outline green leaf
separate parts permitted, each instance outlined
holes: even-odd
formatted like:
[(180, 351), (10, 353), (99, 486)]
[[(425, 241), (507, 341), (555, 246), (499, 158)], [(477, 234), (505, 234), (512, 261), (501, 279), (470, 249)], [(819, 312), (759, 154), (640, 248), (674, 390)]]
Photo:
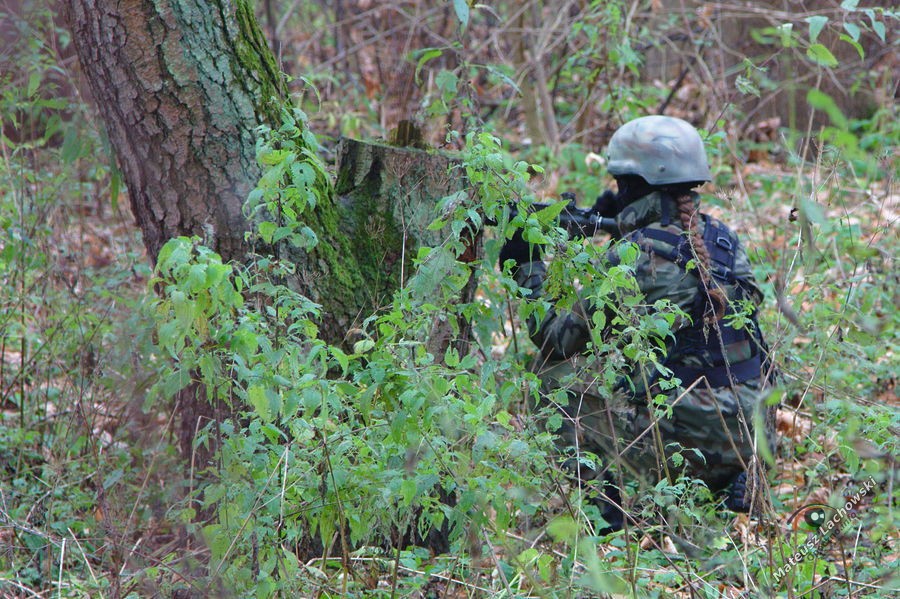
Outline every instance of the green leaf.
[[(297, 156), (292, 152), (288, 150), (278, 150), (269, 148), (267, 152), (259, 156), (258, 160), (262, 165), (269, 166), (274, 166), (286, 162), (291, 163)], [(280, 181), (283, 173), (283, 168), (281, 169), (274, 169), (271, 171), (271, 175), (276, 181)]]
[(554, 540), (570, 542), (574, 541), (579, 531), (578, 524), (569, 516), (561, 516), (551, 521), (547, 526), (547, 531)]
[(454, 0), (454, 8), (462, 29), (466, 28), (468, 24), (470, 15), (470, 8), (467, 0)]
[(826, 113), (834, 126), (840, 129), (848, 129), (849, 125), (846, 118), (831, 96), (817, 89), (813, 88), (807, 92), (807, 103), (817, 110), (820, 110)]
[(206, 271), (206, 266), (202, 264), (193, 264), (190, 268), (187, 283), (191, 292), (197, 292), (205, 289), (206, 287), (207, 276)]
[(776, 30), (779, 34), (782, 46), (786, 48), (792, 47), (793, 25), (792, 23), (784, 23), (776, 28)]
[[(294, 235), (293, 227), (287, 226), (283, 226), (277, 228), (271, 240), (276, 243)], [(299, 245), (299, 243), (294, 243), (294, 245)]]
[(750, 95), (756, 97), (760, 97), (761, 93), (757, 85), (750, 79), (742, 75), (738, 75), (735, 82), (736, 87), (741, 94)]
[(157, 267), (162, 273), (175, 266), (169, 262), (172, 261), (176, 251), (181, 249), (183, 243), (186, 238), (180, 237), (171, 239), (164, 244), (159, 253), (157, 259)]
[(366, 353), (375, 347), (375, 341), (371, 339), (366, 338), (358, 341), (354, 343), (353, 348), (353, 354), (364, 354)]
[(41, 82), (42, 76), (41, 72), (35, 71), (30, 74), (28, 80), (26, 94), (28, 98), (33, 97), (36, 93), (38, 89)]
[(495, 66), (491, 65), (485, 65), (485, 68), (489, 74), (497, 76), (500, 79), (514, 91), (516, 95), (521, 94), (521, 90), (515, 81), (508, 75)]
[(272, 414), (268, 398), (264, 387), (260, 385), (251, 385), (247, 392), (248, 400), (258, 415), (264, 420), (268, 422), (272, 421)]
[(601, 560), (596, 548), (585, 539), (580, 545), (585, 565), (585, 571), (580, 581), (597, 593), (617, 595), (627, 595), (630, 589), (626, 581), (612, 570), (613, 566), (605, 560)]
[(331, 347), (330, 349), (332, 355), (337, 361), (341, 368), (342, 372), (346, 373), (349, 365), (349, 358), (343, 351), (336, 347)]
[(633, 243), (619, 243), (616, 248), (621, 264), (628, 265), (632, 265), (636, 261), (639, 254), (640, 253), (637, 245)]
[(886, 42), (886, 29), (885, 24), (881, 21), (879, 21), (872, 17), (872, 27), (875, 32), (881, 40), (882, 42)]
[(411, 290), (419, 297), (431, 297), (437, 288), (446, 281), (452, 270), (455, 263), (455, 257), (445, 248), (434, 248), (422, 262), (410, 283)]
[(815, 43), (818, 37), (825, 25), (828, 21), (828, 17), (819, 15), (820, 16), (814, 16), (808, 17), (804, 20), (809, 24), (809, 38), (811, 43)]
[(442, 229), (446, 225), (446, 221), (439, 218), (429, 224), (425, 229), (429, 231), (434, 231)]
[(655, 573), (653, 578), (654, 582), (660, 583), (668, 585), (676, 584), (680, 584), (681, 578), (678, 573), (673, 571), (667, 570), (663, 570)]
[(543, 225), (548, 225), (556, 221), (559, 216), (568, 206), (569, 202), (563, 201), (559, 201), (553, 203), (546, 207), (534, 213), (535, 218)]
[(540, 554), (538, 550), (532, 547), (525, 550), (520, 553), (517, 559), (520, 563), (527, 565), (538, 558)]
[(124, 477), (124, 471), (120, 468), (114, 470), (105, 477), (103, 481), (103, 487), (105, 491), (109, 489), (118, 482)]
[(864, 49), (860, 43), (849, 36), (845, 34), (840, 34), (840, 41), (845, 41), (853, 46), (856, 50), (861, 60), (865, 58), (865, 53)]
[(417, 493), (417, 486), (415, 480), (411, 478), (407, 478), (401, 482), (400, 492), (406, 506), (410, 506)]
[(860, 27), (854, 23), (846, 22), (842, 25), (853, 41), (859, 42), (858, 41), (860, 37), (861, 33)]
[(850, 473), (855, 473), (859, 471), (860, 461), (860, 455), (854, 448), (847, 445), (840, 445), (839, 450), (846, 462)]
[(857, 6), (858, 6), (859, 0), (845, 0), (840, 4), (841, 8), (848, 11), (852, 11), (856, 10)]
[(546, 244), (549, 240), (543, 233), (538, 223), (535, 219), (529, 219), (524, 229), (523, 227), (522, 235), (524, 240), (532, 244)]
[(188, 301), (185, 293), (179, 290), (172, 291), (171, 298), (176, 318), (176, 319), (181, 326), (186, 326), (193, 320), (194, 312), (194, 304)]
[(231, 539), (229, 535), (222, 533), (223, 526), (218, 524), (214, 524), (203, 527), (202, 534), (206, 541), (207, 545), (210, 549), (213, 559), (219, 559), (224, 555), (231, 543)]
[(300, 247), (304, 247), (306, 249), (311, 249), (318, 245), (318, 238), (316, 234), (310, 227), (306, 226), (301, 226), (300, 233), (303, 241)]
[(269, 221), (264, 221), (258, 224), (258, 231), (260, 236), (266, 244), (271, 244), (273, 241), (274, 234), (277, 229), (276, 223)]
[(75, 127), (69, 127), (66, 131), (62, 145), (60, 157), (63, 162), (67, 164), (73, 163), (79, 156), (81, 152), (82, 146), (81, 140)]
[(454, 72), (444, 69), (435, 76), (435, 83), (440, 90), (445, 93), (454, 93), (457, 91), (458, 81), (458, 77)]
[(554, 412), (547, 420), (546, 429), (551, 432), (554, 432), (560, 429), (562, 425), (562, 417), (558, 412)]
[(447, 348), (444, 359), (446, 365), (450, 368), (457, 368), (460, 362), (459, 353), (452, 346)]
[(835, 146), (852, 153), (858, 152), (859, 144), (859, 139), (853, 132), (845, 129), (834, 127), (827, 127), (822, 130), (822, 139), (831, 143)]
[(312, 167), (307, 162), (296, 162), (291, 165), (291, 175), (292, 183), (297, 186), (300, 187), (308, 185), (311, 186), (315, 183), (315, 173)]
[(807, 56), (815, 62), (826, 67), (835, 67), (839, 64), (837, 60), (828, 48), (821, 44), (817, 43), (810, 46), (807, 50)]
[(817, 202), (807, 199), (803, 199), (801, 202), (801, 209), (810, 222), (821, 225), (826, 222), (827, 218), (823, 209)]
[(438, 48), (429, 48), (421, 51), (418, 59), (414, 77), (417, 84), (421, 83), (419, 76), (421, 70), (427, 62), (441, 56), (444, 51)]
[(222, 282), (229, 273), (230, 270), (228, 266), (218, 262), (214, 262), (207, 265), (206, 272), (206, 279), (205, 286), (211, 288), (216, 286), (221, 282)]
[(231, 343), (231, 347), (233, 351), (246, 358), (253, 356), (257, 352), (259, 345), (256, 335), (250, 330), (243, 325), (234, 332)]

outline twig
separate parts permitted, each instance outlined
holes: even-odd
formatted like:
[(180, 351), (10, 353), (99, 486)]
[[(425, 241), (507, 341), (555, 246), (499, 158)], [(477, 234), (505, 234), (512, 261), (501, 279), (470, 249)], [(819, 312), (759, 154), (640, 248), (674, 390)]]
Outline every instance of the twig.
[[(400, 564), (398, 569), (412, 574), (434, 578), (462, 586), (468, 589), (485, 593), (484, 597), (495, 595), (495, 590), (473, 584), (457, 578), (431, 572), (427, 572), (408, 567)], [(378, 558), (364, 557), (353, 557), (351, 561), (358, 562), (378, 561)]]
[(58, 595), (61, 599), (62, 595), (62, 577), (64, 564), (66, 543), (66, 539), (64, 536), (62, 539), (61, 546), (59, 568), (57, 585)]
[[(161, 452), (162, 446), (164, 442), (164, 436), (161, 435), (148, 467), (140, 488), (134, 502), (133, 507), (124, 525), (121, 537), (119, 543), (120, 545), (124, 544), (129, 527), (136, 514), (140, 500), (144, 493), (147, 487), (151, 473), (153, 472), (156, 461)], [(164, 433), (170, 430), (177, 410), (172, 410), (168, 421), (162, 433)], [(129, 558), (131, 554), (123, 559), (123, 569)], [(193, 460), (192, 458), (191, 471), (193, 474)]]
[(490, 549), (492, 558), (494, 562), (500, 578), (509, 596), (515, 596), (510, 586), (505, 573), (500, 562), (495, 549), (486, 531), (482, 526), (482, 533), (486, 543)]
[(339, 517), (338, 528), (338, 533), (341, 544), (341, 556), (344, 567), (347, 574), (352, 574), (353, 571), (349, 568), (350, 562), (350, 551), (346, 536), (347, 520), (340, 495), (339, 487), (335, 478), (329, 450), (328, 441), (324, 431), (321, 431), (322, 445), (326, 466), (334, 488), (337, 509)]
[[(87, 555), (71, 528), (67, 528), (67, 530), (71, 536), (73, 541), (81, 552), (84, 559), (85, 564), (92, 579), (94, 583), (99, 586), (99, 582), (94, 572)], [(102, 597), (102, 592), (100, 596)]]
[(39, 599), (43, 599), (43, 596), (35, 592), (29, 588), (25, 586), (14, 580), (5, 578), (0, 578), (0, 582), (9, 584), (28, 594), (28, 596), (35, 597)]
[(215, 579), (219, 574), (231, 552), (252, 518), (256, 509), (260, 504), (264, 493), (279, 470), (281, 463), (284, 459), (290, 445), (285, 447), (285, 451), (279, 459), (266, 481), (265, 485), (261, 490), (243, 523), (235, 535), (226, 551), (213, 571), (211, 578)]

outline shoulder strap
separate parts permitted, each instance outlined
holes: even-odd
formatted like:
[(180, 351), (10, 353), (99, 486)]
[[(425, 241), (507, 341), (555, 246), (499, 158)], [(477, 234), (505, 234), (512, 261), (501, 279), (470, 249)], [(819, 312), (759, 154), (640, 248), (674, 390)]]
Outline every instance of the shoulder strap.
[(660, 201), (661, 203), (661, 224), (664, 226), (669, 226), (671, 223), (671, 206), (674, 199), (669, 197), (668, 194), (664, 194)]
[[(707, 215), (703, 214), (704, 228), (703, 241), (710, 255), (710, 269), (713, 276), (723, 282), (730, 284), (735, 283), (734, 266), (739, 242), (735, 233), (722, 223), (714, 220)], [(653, 252), (683, 268), (694, 258), (690, 244), (685, 234), (678, 234), (664, 230), (652, 228), (642, 228), (631, 233), (625, 238), (638, 243), (643, 239), (655, 240), (663, 243), (666, 247), (662, 249), (654, 247)]]
[(633, 241), (638, 242), (640, 238), (654, 240), (662, 242), (671, 248), (661, 250), (655, 247), (653, 249), (654, 253), (684, 268), (693, 257), (691, 251), (690, 246), (685, 236), (659, 229), (646, 228), (638, 230), (639, 235)]
[(705, 229), (703, 238), (710, 255), (710, 265), (713, 276), (728, 283), (735, 283), (734, 267), (736, 254), (738, 246), (738, 238), (730, 229), (720, 222), (712, 220), (708, 215), (704, 214)]

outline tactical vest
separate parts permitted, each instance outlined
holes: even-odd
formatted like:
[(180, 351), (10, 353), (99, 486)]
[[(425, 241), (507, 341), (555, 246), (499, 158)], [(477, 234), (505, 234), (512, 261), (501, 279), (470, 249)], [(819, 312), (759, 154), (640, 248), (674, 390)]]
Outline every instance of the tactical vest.
[[(736, 277), (734, 272), (735, 256), (738, 246), (738, 238), (729, 228), (703, 214), (704, 228), (703, 241), (710, 255), (710, 274), (728, 295), (724, 317), (713, 324), (704, 323), (704, 316), (709, 305), (707, 291), (699, 281), (696, 299), (690, 313), (693, 324), (675, 333), (675, 343), (665, 364), (682, 382), (683, 387), (689, 386), (704, 375), (711, 387), (724, 387), (760, 378), (763, 371), (766, 354), (755, 311), (749, 316), (750, 324), (738, 330), (729, 325), (727, 317), (736, 313), (732, 305), (735, 300), (748, 299), (749, 281)], [(689, 262), (695, 259), (687, 236), (654, 228), (642, 228), (627, 236), (633, 240), (640, 238), (662, 241), (669, 250), (653, 249), (654, 253), (686, 270)]]

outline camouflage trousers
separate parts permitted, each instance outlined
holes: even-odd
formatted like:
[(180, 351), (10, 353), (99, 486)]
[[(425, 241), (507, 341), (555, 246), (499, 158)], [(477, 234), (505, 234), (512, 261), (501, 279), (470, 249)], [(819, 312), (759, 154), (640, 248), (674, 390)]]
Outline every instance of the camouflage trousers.
[[(579, 478), (588, 481), (614, 465), (634, 478), (653, 483), (665, 474), (685, 474), (702, 480), (714, 491), (723, 489), (741, 472), (751, 467), (757, 460), (759, 444), (766, 443), (771, 451), (774, 436), (771, 410), (765, 410), (764, 401), (769, 391), (756, 381), (749, 381), (730, 388), (695, 388), (687, 392), (682, 387), (670, 392), (665, 403), (650, 411), (647, 398), (636, 398), (619, 390), (606, 394), (600, 393), (597, 385), (587, 384), (570, 376), (559, 377), (559, 368), (551, 368), (540, 373), (544, 388), (543, 401), (553, 403), (562, 417), (562, 424), (556, 431), (560, 450), (571, 458)], [(597, 463), (592, 463), (590, 453), (597, 457)]]

